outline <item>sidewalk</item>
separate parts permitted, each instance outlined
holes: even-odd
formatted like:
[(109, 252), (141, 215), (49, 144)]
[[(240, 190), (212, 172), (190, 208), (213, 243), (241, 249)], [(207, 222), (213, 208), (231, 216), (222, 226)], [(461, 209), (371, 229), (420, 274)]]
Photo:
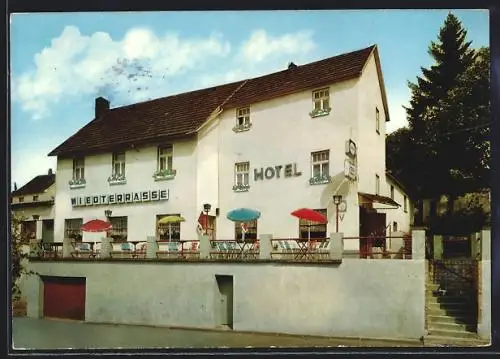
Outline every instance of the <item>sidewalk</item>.
[(57, 320), (22, 318), (13, 318), (13, 349), (117, 349), (168, 348), (239, 348), (252, 347), (256, 348), (283, 347), (335, 347), (339, 346), (358, 347), (362, 346), (371, 347), (422, 347), (418, 341), (367, 340), (284, 335), (261, 334), (214, 330), (198, 330), (126, 325), (100, 324)]

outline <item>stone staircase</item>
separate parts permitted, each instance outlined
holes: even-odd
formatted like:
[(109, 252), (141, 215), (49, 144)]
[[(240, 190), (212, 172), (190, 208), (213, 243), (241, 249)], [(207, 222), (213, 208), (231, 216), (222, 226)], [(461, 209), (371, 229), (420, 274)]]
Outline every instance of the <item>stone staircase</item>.
[(444, 291), (437, 283), (433, 283), (427, 275), (426, 292), (426, 324), (427, 332), (424, 341), (424, 346), (455, 346), (474, 347), (489, 344), (478, 338), (477, 333), (477, 316), (476, 293), (469, 290), (464, 292), (463, 288), (454, 288), (450, 284)]

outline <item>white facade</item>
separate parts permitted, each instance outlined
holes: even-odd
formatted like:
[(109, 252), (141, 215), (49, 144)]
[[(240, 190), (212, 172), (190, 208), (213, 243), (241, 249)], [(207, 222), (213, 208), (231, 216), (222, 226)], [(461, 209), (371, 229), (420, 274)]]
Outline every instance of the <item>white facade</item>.
[[(326, 209), (329, 221), (325, 233), (335, 232), (337, 214), (331, 196), (341, 194), (348, 207), (339, 224), (339, 231), (348, 236), (357, 236), (359, 232), (359, 215), (358, 192), (375, 193), (375, 176), (380, 178), (380, 193), (387, 188), (385, 173), (385, 111), (375, 58), (372, 52), (361, 77), (320, 88), (329, 88), (329, 115), (312, 118), (310, 114), (313, 107), (312, 89), (256, 103), (249, 103), (251, 128), (242, 132), (235, 132), (237, 109), (226, 109), (208, 119), (192, 140), (173, 143), (173, 167), (177, 172), (172, 180), (155, 181), (153, 174), (157, 167), (157, 146), (139, 147), (126, 151), (126, 184), (110, 185), (107, 180), (112, 170), (112, 153), (85, 156), (85, 187), (70, 190), (68, 183), (73, 177), (73, 163), (71, 159), (58, 159), (55, 232), (56, 241), (63, 241), (65, 219), (82, 218), (84, 222), (95, 218), (105, 219), (104, 211), (109, 208), (114, 216), (127, 216), (128, 240), (143, 240), (156, 232), (156, 216), (163, 214), (180, 214), (187, 220), (181, 224), (181, 239), (197, 238), (197, 221), (205, 202), (211, 205), (210, 215), (216, 215), (216, 236), (220, 239), (234, 239), (236, 225), (226, 218), (226, 213), (234, 208), (244, 207), (256, 209), (262, 213), (257, 226), (258, 234), (271, 233), (276, 237), (297, 237), (299, 233), (299, 221), (289, 213), (299, 208)], [(110, 205), (72, 206), (71, 198), (147, 191), (168, 189), (168, 200)], [(332, 179), (330, 183), (312, 185), (309, 181), (312, 175), (311, 152), (329, 150), (329, 174)], [(345, 178), (346, 143), (350, 139), (357, 144), (358, 180), (350, 181)], [(242, 192), (234, 191), (235, 179), (235, 163), (249, 162), (249, 190)], [(388, 214), (388, 223), (393, 223), (392, 214), (396, 215), (403, 231), (409, 230), (409, 214), (403, 212), (401, 207)], [(84, 234), (84, 240), (95, 238), (102, 235)], [(262, 177), (257, 179), (255, 172), (263, 170)], [(379, 114), (378, 131), (376, 117), (377, 109)]]

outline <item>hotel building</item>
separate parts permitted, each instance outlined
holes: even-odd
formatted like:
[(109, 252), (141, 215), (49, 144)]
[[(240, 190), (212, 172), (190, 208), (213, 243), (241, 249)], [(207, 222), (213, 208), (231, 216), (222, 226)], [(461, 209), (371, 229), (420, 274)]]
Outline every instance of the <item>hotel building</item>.
[[(242, 207), (260, 210), (261, 217), (248, 225), (247, 237), (267, 233), (277, 238), (305, 236), (310, 228), (312, 237), (324, 237), (337, 230), (347, 237), (392, 231), (410, 231), (409, 198), (397, 181), (386, 174), (385, 157), (386, 123), (390, 120), (378, 49), (374, 46), (303, 65), (291, 64), (282, 71), (259, 77), (116, 108), (103, 98), (96, 98), (94, 119), (48, 154), (57, 158), (54, 238), (61, 242), (64, 236), (78, 238), (80, 225), (91, 219), (105, 219), (105, 210), (111, 210), (112, 234), (114, 239), (146, 240), (146, 236), (155, 235), (159, 238), (192, 239), (206, 229), (216, 239), (230, 239), (241, 235), (241, 225), (226, 219), (226, 212)], [(328, 224), (309, 226), (291, 215), (292, 211), (305, 206), (323, 212), (329, 220)], [(157, 225), (158, 219), (166, 215), (182, 215), (186, 220), (169, 228)], [(333, 195), (342, 195), (339, 205), (333, 202)], [(83, 240), (90, 239), (93, 234), (83, 233)]]

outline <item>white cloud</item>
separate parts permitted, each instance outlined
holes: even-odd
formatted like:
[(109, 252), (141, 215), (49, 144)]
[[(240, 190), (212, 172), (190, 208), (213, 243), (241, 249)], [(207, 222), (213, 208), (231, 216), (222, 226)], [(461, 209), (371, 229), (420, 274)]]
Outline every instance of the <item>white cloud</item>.
[(289, 62), (292, 61), (298, 65), (309, 62), (313, 60), (314, 52), (317, 46), (313, 39), (313, 32), (308, 30), (302, 30), (295, 33), (291, 33), (273, 37), (264, 30), (255, 30), (241, 45), (238, 52), (225, 69), (221, 72), (212, 72), (208, 74), (200, 76), (199, 82), (201, 87), (226, 83), (259, 76), (269, 73), (279, 71), (286, 69)]
[[(207, 37), (185, 39), (174, 33), (169, 33), (161, 38), (148, 29), (142, 28), (134, 28), (127, 32), (123, 39), (116, 40), (111, 38), (109, 34), (102, 32), (96, 32), (90, 36), (82, 35), (77, 27), (67, 26), (58, 38), (53, 39), (50, 45), (34, 56), (35, 68), (31, 72), (22, 73), (12, 81), (13, 100), (19, 102), (24, 110), (32, 114), (35, 120), (49, 115), (52, 107), (68, 96), (76, 97), (85, 94), (97, 94), (102, 91), (112, 92), (126, 97), (131, 94), (135, 95), (132, 100), (138, 97), (153, 97), (158, 93), (165, 93), (167, 79), (197, 68), (213, 59), (226, 57), (230, 52), (230, 44), (219, 34), (213, 34)], [(99, 93), (99, 95), (113, 95)]]
[(273, 56), (286, 55), (305, 54), (315, 49), (315, 44), (312, 39), (313, 33), (312, 31), (301, 31), (291, 34), (286, 34), (274, 37), (270, 35), (264, 30), (255, 30), (248, 40), (244, 42), (240, 50), (242, 56), (246, 61), (259, 63)]

